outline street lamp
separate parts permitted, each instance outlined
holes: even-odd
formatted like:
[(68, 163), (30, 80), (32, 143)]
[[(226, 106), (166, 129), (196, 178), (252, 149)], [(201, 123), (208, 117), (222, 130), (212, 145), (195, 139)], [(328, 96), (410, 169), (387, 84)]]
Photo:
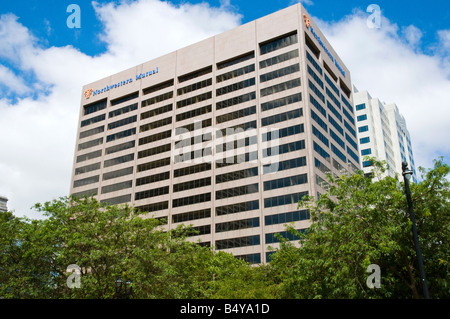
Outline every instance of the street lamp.
[(424, 298), (429, 299), (428, 287), (427, 286), (424, 268), (422, 258), (419, 241), (418, 240), (417, 228), (414, 214), (413, 207), (409, 185), (409, 180), (414, 172), (408, 169), (408, 164), (404, 161), (402, 164), (402, 174), (404, 179), (405, 189), (407, 200), (410, 218), (412, 225), (413, 238), (414, 240), (417, 257), (418, 264), (422, 283), (423, 287)]
[(131, 280), (127, 279), (124, 284), (124, 282), (120, 277), (115, 281), (116, 299), (129, 299), (130, 295), (132, 291), (132, 284)]

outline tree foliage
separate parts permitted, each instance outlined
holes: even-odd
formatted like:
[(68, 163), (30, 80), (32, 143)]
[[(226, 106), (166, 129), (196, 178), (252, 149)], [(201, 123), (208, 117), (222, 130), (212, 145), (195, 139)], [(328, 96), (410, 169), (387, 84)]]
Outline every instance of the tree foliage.
[[(301, 239), (295, 244), (280, 237), (280, 246), (272, 255), (272, 261), (265, 265), (251, 265), (227, 253), (202, 246), (186, 240), (192, 228), (182, 226), (166, 232), (160, 221), (143, 214), (126, 205), (110, 206), (93, 198), (63, 198), (36, 205), (35, 209), (44, 213), (46, 219), (36, 220), (15, 217), (12, 213), (0, 213), (0, 298), (115, 298), (114, 282), (119, 277), (133, 280), (132, 298), (380, 298), (421, 298), (422, 292), (403, 183), (394, 178), (367, 178), (361, 171), (352, 176), (328, 176), (329, 190), (316, 201), (310, 196), (298, 205), (310, 210), (312, 224), (306, 233), (300, 233), (288, 224), (288, 229)], [(450, 172), (450, 167), (438, 159), (433, 169), (421, 169), (422, 181), (411, 186), (414, 210), (431, 298), (450, 298), (450, 248), (450, 184), (446, 178)], [(366, 270), (373, 263), (381, 268), (381, 288), (370, 289), (365, 282), (370, 274)], [(69, 288), (67, 281), (71, 274), (67, 267), (75, 264), (81, 268), (81, 288)], [(385, 168), (382, 164), (373, 160), (375, 177), (380, 177)]]
[[(352, 176), (343, 175), (339, 177), (328, 175), (329, 190), (316, 201), (311, 197), (300, 202), (299, 206), (309, 208), (313, 222), (306, 235), (297, 234), (302, 237), (299, 249), (287, 242), (283, 243), (280, 250), (274, 255), (272, 264), (277, 270), (283, 283), (281, 297), (286, 298), (417, 298), (422, 297), (422, 288), (419, 273), (417, 269), (417, 260), (403, 183), (399, 183), (398, 179), (389, 177), (381, 178), (381, 174), (386, 170), (383, 164), (372, 159), (374, 167), (373, 178), (366, 178), (362, 171)], [(450, 171), (450, 167), (441, 160), (435, 161), (435, 167), (427, 171), (421, 168), (423, 182), (411, 185), (411, 191), (420, 242), (431, 298), (450, 298), (449, 284), (450, 220), (449, 182), (446, 178)], [(370, 289), (366, 283), (368, 276), (367, 267), (372, 264), (378, 265), (381, 270), (381, 287)]]

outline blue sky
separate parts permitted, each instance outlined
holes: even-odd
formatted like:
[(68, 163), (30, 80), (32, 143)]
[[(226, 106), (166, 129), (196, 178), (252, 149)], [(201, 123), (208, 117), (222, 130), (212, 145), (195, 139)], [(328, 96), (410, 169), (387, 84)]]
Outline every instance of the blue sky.
[[(19, 0), (17, 1), (1, 1), (0, 6), (0, 13), (14, 13), (22, 24), (31, 30), (43, 46), (59, 46), (72, 45), (88, 55), (102, 54), (106, 49), (105, 43), (99, 41), (96, 35), (102, 32), (104, 26), (97, 18), (95, 11), (90, 1), (60, 0)], [(407, 26), (413, 24), (424, 32), (422, 48), (426, 51), (428, 45), (437, 41), (436, 31), (448, 28), (450, 24), (450, 3), (446, 0), (431, 0), (427, 2), (419, 0), (343, 0), (339, 1), (331, 0), (311, 0), (309, 1), (301, 1), (310, 14), (329, 22), (341, 20), (345, 16), (351, 14), (353, 10), (358, 9), (365, 11), (369, 4), (379, 4), (383, 15), (389, 18), (391, 22), (396, 23), (400, 26)], [(231, 1), (230, 5), (235, 8), (236, 12), (242, 15), (242, 24), (251, 21), (279, 10), (296, 2), (292, 0), (268, 0), (254, 1)], [(82, 28), (78, 29), (69, 29), (66, 25), (66, 20), (69, 15), (66, 11), (68, 4), (77, 3), (81, 9)], [(187, 1), (177, 1), (169, 1), (175, 5), (188, 2), (192, 4), (206, 2), (197, 0)], [(221, 1), (207, 1), (212, 7), (220, 7)], [(119, 1), (96, 0), (99, 4), (112, 2), (121, 3)]]
[[(226, 0), (204, 2), (199, 0), (162, 2), (155, 0), (108, 0), (86, 1), (64, 0), (18, 0), (0, 2), (0, 150), (0, 194), (9, 198), (8, 206), (19, 215), (36, 216), (28, 209), (36, 203), (67, 195), (69, 190), (82, 85), (120, 71), (295, 4), (296, 0), (247, 1)], [(431, 167), (436, 156), (445, 156), (447, 162), (450, 155), (449, 130), (450, 109), (450, 0), (419, 1), (415, 0), (301, 0), (305, 7), (351, 72), (352, 80), (359, 90), (367, 89), (372, 96), (388, 103), (396, 103), (407, 122), (411, 135), (416, 166)], [(365, 11), (369, 4), (378, 4), (382, 14), (381, 28), (371, 29), (367, 27), (366, 21), (370, 14)], [(66, 21), (70, 14), (65, 11), (71, 3), (79, 4), (81, 11), (81, 28), (68, 28)]]

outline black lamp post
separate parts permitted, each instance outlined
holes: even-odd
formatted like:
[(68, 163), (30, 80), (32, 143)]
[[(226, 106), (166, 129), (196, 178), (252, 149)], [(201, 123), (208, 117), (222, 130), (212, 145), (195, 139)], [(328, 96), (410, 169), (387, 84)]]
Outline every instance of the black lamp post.
[(408, 208), (411, 222), (412, 222), (412, 227), (413, 237), (415, 245), (419, 270), (423, 287), (424, 298), (429, 299), (428, 287), (427, 286), (425, 274), (421, 252), (419, 243), (418, 238), (417, 228), (414, 214), (413, 207), (409, 185), (409, 180), (413, 174), (412, 170), (409, 170), (407, 162), (402, 162), (402, 173), (404, 180), (406, 197), (407, 197)]
[(124, 284), (123, 279), (119, 278), (115, 280), (116, 299), (129, 299), (130, 296), (132, 291), (132, 284), (131, 280), (127, 279)]

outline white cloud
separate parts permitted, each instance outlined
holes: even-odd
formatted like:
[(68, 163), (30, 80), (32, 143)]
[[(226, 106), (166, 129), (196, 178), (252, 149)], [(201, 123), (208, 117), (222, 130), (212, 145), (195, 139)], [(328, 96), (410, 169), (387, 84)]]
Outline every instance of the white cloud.
[(101, 37), (107, 44), (107, 52), (99, 56), (91, 57), (70, 46), (42, 48), (29, 30), (18, 22), (18, 17), (13, 14), (0, 15), (0, 57), (13, 64), (16, 70), (33, 73), (36, 81), (31, 84), (18, 77), (7, 67), (0, 65), (0, 83), (6, 83), (1, 80), (9, 76), (9, 88), (17, 93), (25, 92), (27, 84), (38, 90), (38, 96), (20, 98), (13, 104), (4, 97), (0, 97), (0, 149), (2, 150), (0, 160), (0, 194), (9, 198), (8, 208), (14, 210), (17, 216), (41, 217), (28, 209), (35, 204), (67, 195), (69, 191), (82, 86), (88, 83), (193, 43), (236, 26), (240, 23), (241, 17), (230, 10), (230, 6), (225, 1), (219, 9), (203, 4), (194, 5), (184, 4), (177, 7), (169, 3), (152, 0), (143, 0), (130, 3), (124, 0), (120, 5), (100, 5), (94, 3), (94, 7), (105, 29)]
[(0, 65), (0, 85), (2, 85), (6, 87), (8, 92), (11, 92), (16, 93), (21, 95), (26, 93), (30, 91), (30, 90), (23, 79), (15, 74), (15, 73), (8, 68), (2, 65)]
[(448, 124), (450, 117), (450, 65), (445, 62), (446, 56), (441, 54), (445, 46), (449, 44), (449, 33), (443, 31), (439, 34), (441, 41), (437, 45), (434, 55), (427, 55), (417, 50), (417, 45), (421, 38), (422, 32), (416, 26), (410, 26), (400, 31), (398, 26), (384, 17), (380, 29), (366, 27), (367, 14), (360, 12), (355, 13), (333, 24), (329, 24), (319, 20), (319, 25), (329, 41), (349, 69), (351, 74), (353, 84), (360, 90), (368, 90), (371, 95), (387, 103), (396, 103), (400, 111), (405, 117), (411, 136), (414, 155), (416, 166), (432, 167), (432, 160), (439, 155), (450, 155), (450, 144), (447, 139), (450, 134), (450, 128)]

